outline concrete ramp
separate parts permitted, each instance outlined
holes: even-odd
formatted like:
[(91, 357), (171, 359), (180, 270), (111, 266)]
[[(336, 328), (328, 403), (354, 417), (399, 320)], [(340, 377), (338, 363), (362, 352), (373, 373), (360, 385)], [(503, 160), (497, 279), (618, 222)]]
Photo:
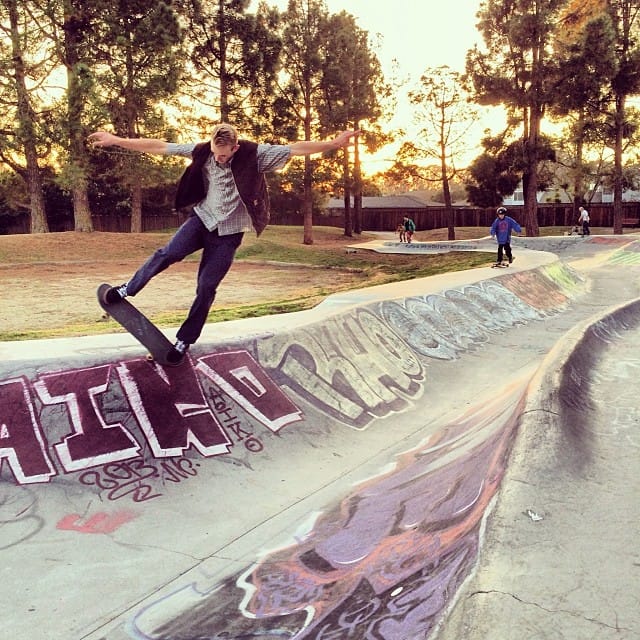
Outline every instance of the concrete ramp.
[(637, 605), (640, 559), (640, 444), (637, 382), (640, 363), (640, 299), (636, 299), (577, 327), (549, 353), (530, 387), (530, 395), (519, 429), (519, 435), (495, 510), (489, 515), (479, 564), (457, 595), (437, 635), (438, 640), (499, 640), (512, 637), (631, 639), (640, 637), (640, 610)]
[[(331, 298), (311, 312), (210, 326), (184, 366), (164, 369), (146, 360), (144, 352), (126, 335), (0, 344), (0, 548), (3, 552), (0, 600), (12, 603), (3, 627), (8, 637), (108, 639), (283, 638), (431, 638), (478, 567), (487, 519), (503, 490), (511, 453), (533, 395), (550, 384), (540, 378), (541, 363), (578, 326), (612, 328), (622, 337), (631, 324), (617, 323), (622, 306), (638, 296), (637, 276), (622, 278), (615, 253), (636, 254), (633, 240), (622, 246), (583, 240), (553, 254), (522, 247), (511, 270), (483, 269), (362, 290)], [(571, 265), (594, 259), (598, 268), (580, 270)], [(637, 263), (625, 262), (625, 275)]]

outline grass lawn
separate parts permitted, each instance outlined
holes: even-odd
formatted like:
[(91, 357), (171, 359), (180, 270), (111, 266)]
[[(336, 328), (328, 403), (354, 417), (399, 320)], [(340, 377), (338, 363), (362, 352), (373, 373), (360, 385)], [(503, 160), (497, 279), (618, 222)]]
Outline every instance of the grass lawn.
[[(276, 314), (312, 308), (327, 296), (336, 292), (486, 266), (494, 260), (495, 252), (451, 252), (440, 254), (389, 254), (360, 249), (354, 251), (348, 246), (376, 239), (378, 235), (370, 233), (346, 237), (341, 229), (330, 227), (313, 227), (313, 245), (303, 245), (301, 227), (272, 225), (259, 238), (247, 233), (232, 269), (220, 288), (219, 295), (209, 317), (209, 322)], [(60, 336), (85, 335), (119, 330), (119, 326), (101, 314), (93, 293), (99, 282), (121, 283), (158, 248), (166, 243), (174, 231), (160, 233), (130, 234), (69, 232), (44, 234), (0, 236), (0, 340), (18, 340)], [(155, 279), (136, 299), (150, 318), (160, 326), (176, 326), (182, 322), (193, 296), (199, 254), (194, 254)], [(488, 236), (487, 228), (455, 228), (458, 240)], [(414, 241), (447, 240), (447, 229), (417, 232)], [(565, 228), (542, 228), (541, 235), (563, 235)], [(592, 229), (593, 234), (612, 232), (607, 230)], [(393, 240), (396, 235), (389, 233), (384, 236)]]

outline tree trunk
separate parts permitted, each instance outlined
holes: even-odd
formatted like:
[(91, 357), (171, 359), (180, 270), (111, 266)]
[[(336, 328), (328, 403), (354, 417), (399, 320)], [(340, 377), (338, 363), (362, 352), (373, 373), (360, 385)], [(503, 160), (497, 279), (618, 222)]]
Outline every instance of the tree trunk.
[(134, 185), (131, 190), (131, 233), (142, 233), (142, 187), (139, 185)]
[[(354, 141), (354, 215), (355, 223), (354, 230), (356, 234), (361, 234), (363, 229), (362, 228), (363, 217), (362, 206), (362, 180), (358, 136), (355, 136)], [(348, 147), (344, 147), (344, 154), (348, 157)], [(358, 130), (359, 126), (359, 122), (355, 122), (355, 129)]]
[(80, 53), (83, 43), (84, 35), (81, 17), (82, 13), (79, 2), (68, 0), (65, 3), (64, 45), (65, 49), (65, 62), (67, 73), (67, 128), (69, 139), (69, 157), (70, 173), (73, 177), (71, 188), (73, 198), (75, 231), (89, 232), (93, 230), (87, 187), (85, 136), (82, 119), (86, 97), (80, 78), (81, 73), (87, 73), (80, 57)]
[(21, 171), (20, 175), (26, 180), (30, 203), (30, 233), (45, 233), (49, 231), (44, 199), (41, 173), (38, 163), (34, 122), (34, 115), (26, 83), (26, 76), (21, 45), (21, 35), (19, 31), (19, 21), (16, 0), (10, 0), (8, 4), (11, 34), (12, 54), (14, 65), (14, 79), (17, 98), (18, 133), (24, 152), (26, 163), (26, 171)]
[(454, 212), (452, 204), (447, 165), (446, 162), (446, 150), (443, 143), (441, 146), (441, 172), (444, 200), (446, 211), (446, 216), (448, 224), (448, 240), (455, 240)]
[[(42, 179), (35, 155), (35, 148), (27, 153), (27, 183), (30, 201), (30, 233), (45, 233), (49, 232), (49, 227), (46, 214), (46, 210), (42, 186)], [(32, 160), (29, 156), (33, 156)]]
[(623, 165), (622, 161), (625, 112), (625, 96), (619, 94), (616, 98), (615, 129), (614, 164), (613, 187), (613, 234), (623, 234), (623, 229), (622, 223), (623, 217), (622, 201), (623, 181)]
[[(303, 215), (303, 224), (304, 228), (303, 239), (303, 244), (308, 245), (313, 244), (313, 220), (312, 216), (313, 210), (313, 162), (307, 154), (304, 159), (303, 190), (304, 188)], [(311, 81), (307, 78), (305, 82), (305, 108), (304, 125), (305, 141), (311, 140), (311, 133), (312, 129), (311, 122), (312, 112), (311, 97)]]
[(80, 232), (94, 232), (89, 203), (86, 179), (81, 181), (78, 181), (72, 191), (73, 207), (74, 213), (75, 231)]
[(313, 211), (312, 173), (312, 161), (309, 156), (305, 156), (304, 161), (304, 175), (303, 179), (304, 199), (302, 207), (303, 215), (303, 244), (308, 245), (313, 244), (313, 219), (312, 215)]
[(349, 161), (348, 154), (343, 154), (343, 183), (344, 205), (344, 235), (351, 238), (353, 234), (353, 224), (351, 204), (351, 185), (349, 169)]
[(526, 228), (526, 235), (530, 237), (535, 237), (539, 236), (539, 228), (537, 216), (538, 167), (539, 143), (539, 137), (541, 121), (541, 117), (537, 107), (529, 108), (529, 119), (528, 136), (525, 141), (524, 147), (525, 151), (525, 169), (523, 173), (524, 201), (524, 218), (523, 223)]
[(585, 126), (585, 117), (584, 110), (581, 108), (578, 118), (576, 136), (575, 169), (574, 185), (573, 190), (574, 195), (573, 200), (573, 211), (572, 226), (577, 220), (579, 215), (578, 213), (579, 207), (583, 204), (585, 192), (584, 183), (584, 166), (583, 166)]
[(219, 69), (220, 110), (221, 122), (229, 122), (229, 103), (227, 73), (227, 47), (226, 36), (227, 30), (225, 16), (225, 4), (224, 0), (218, 0), (218, 12), (217, 16), (218, 28)]

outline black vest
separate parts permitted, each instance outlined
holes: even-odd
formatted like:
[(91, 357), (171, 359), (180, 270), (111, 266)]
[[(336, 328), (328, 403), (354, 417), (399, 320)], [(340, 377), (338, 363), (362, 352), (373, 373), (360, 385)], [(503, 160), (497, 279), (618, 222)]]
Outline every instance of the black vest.
[[(234, 154), (231, 163), (231, 170), (240, 196), (247, 208), (257, 235), (260, 235), (269, 222), (269, 198), (264, 174), (258, 172), (257, 163), (257, 144), (249, 141), (239, 140), (239, 148)], [(207, 186), (205, 182), (203, 168), (211, 153), (210, 142), (204, 142), (196, 145), (192, 153), (192, 162), (185, 170), (179, 182), (175, 200), (175, 208), (180, 209), (198, 204), (205, 198)]]

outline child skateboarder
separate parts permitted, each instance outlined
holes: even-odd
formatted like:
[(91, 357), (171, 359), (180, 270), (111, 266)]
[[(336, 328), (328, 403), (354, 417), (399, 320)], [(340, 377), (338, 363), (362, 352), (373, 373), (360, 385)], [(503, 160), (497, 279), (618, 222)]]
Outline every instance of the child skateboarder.
[(513, 262), (513, 257), (510, 243), (512, 230), (519, 234), (522, 230), (519, 224), (512, 218), (506, 215), (507, 211), (505, 207), (499, 207), (497, 210), (497, 216), (490, 229), (491, 238), (497, 238), (498, 245), (496, 266), (504, 266), (504, 255), (505, 253), (509, 264)]

